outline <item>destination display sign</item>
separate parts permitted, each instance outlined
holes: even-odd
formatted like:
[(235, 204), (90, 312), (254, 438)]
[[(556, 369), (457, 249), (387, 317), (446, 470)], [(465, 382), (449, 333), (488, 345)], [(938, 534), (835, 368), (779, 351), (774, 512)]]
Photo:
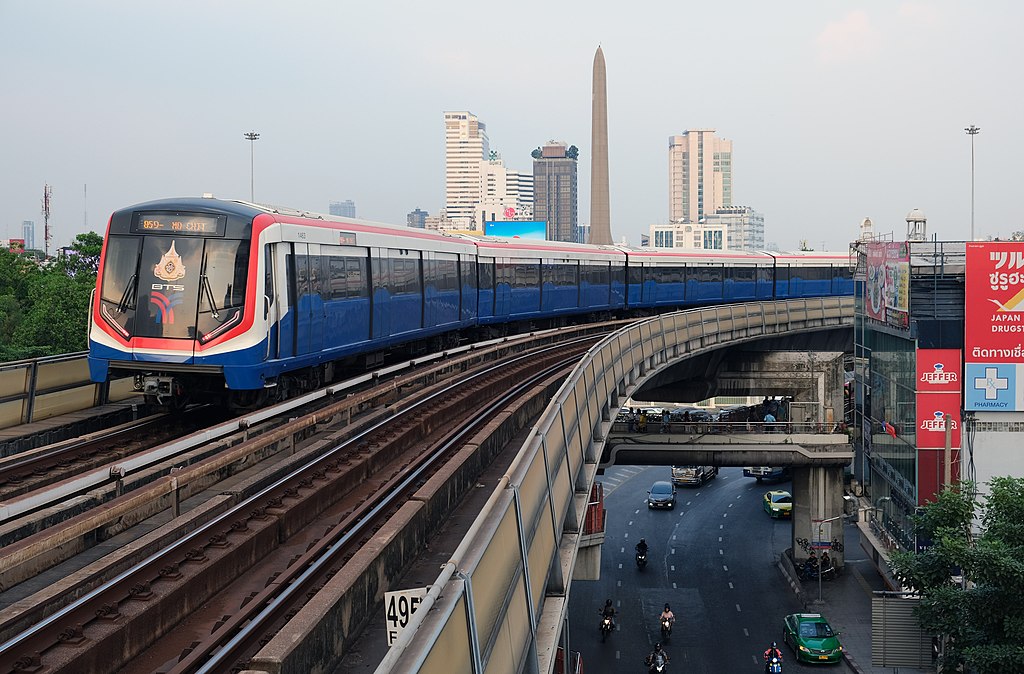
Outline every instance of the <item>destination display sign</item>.
[(143, 212), (136, 214), (131, 224), (131, 232), (139, 234), (165, 234), (191, 236), (224, 236), (226, 221), (224, 217), (196, 214)]

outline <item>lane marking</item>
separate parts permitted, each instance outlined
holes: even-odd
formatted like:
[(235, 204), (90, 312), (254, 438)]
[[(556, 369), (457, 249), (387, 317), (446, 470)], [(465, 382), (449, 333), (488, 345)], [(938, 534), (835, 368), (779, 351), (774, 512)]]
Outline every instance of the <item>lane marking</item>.
[(728, 567), (725, 565), (723, 565), (723, 570), (727, 572), (728, 572)]
[(619, 563), (618, 566), (619, 569), (622, 569), (623, 565), (622, 563)]
[(673, 589), (677, 589), (677, 583), (675, 582), (672, 583)]
[(730, 589), (735, 589), (732, 582), (729, 582), (728, 585)]
[(670, 570), (674, 572), (675, 571), (675, 567), (674, 565), (670, 565)]
[(739, 604), (735, 604), (737, 612), (741, 612), (741, 608)]

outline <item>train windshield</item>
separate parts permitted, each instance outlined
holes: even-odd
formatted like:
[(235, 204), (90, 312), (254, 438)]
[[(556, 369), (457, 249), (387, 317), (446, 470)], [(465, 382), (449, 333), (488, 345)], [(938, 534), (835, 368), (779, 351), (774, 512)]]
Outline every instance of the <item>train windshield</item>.
[(100, 314), (121, 336), (208, 341), (241, 322), (249, 258), (249, 242), (244, 240), (210, 239), (200, 237), (155, 235), (139, 236), (111, 235), (108, 240), (100, 293)]

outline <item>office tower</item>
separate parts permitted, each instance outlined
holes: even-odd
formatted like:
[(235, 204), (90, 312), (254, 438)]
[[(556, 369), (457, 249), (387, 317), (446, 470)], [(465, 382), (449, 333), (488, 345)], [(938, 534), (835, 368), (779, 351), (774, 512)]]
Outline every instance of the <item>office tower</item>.
[(424, 229), (426, 225), (426, 220), (429, 215), (426, 211), (417, 208), (407, 215), (407, 226), (411, 228), (417, 228)]
[(606, 82), (606, 72), (603, 52), (599, 45), (595, 55), (593, 67), (592, 94), (591, 199), (590, 244), (611, 244), (608, 163), (607, 99)]
[(565, 143), (551, 141), (534, 152), (533, 174), (534, 200), (534, 218), (547, 222), (547, 239), (552, 240), (572, 242), (576, 240), (578, 221), (577, 213), (578, 197), (577, 158), (579, 153), (575, 146), (568, 147)]
[(25, 248), (26, 250), (35, 249), (34, 233), (35, 229), (34, 221), (26, 220), (23, 223), (23, 236)]
[(350, 200), (344, 201), (332, 201), (329, 205), (329, 214), (335, 216), (355, 218), (356, 216), (356, 206), (354, 201)]
[(669, 196), (670, 200), (669, 219), (673, 222), (699, 223), (705, 217), (716, 213), (718, 209), (732, 207), (732, 141), (716, 137), (713, 129), (694, 129), (669, 138)]
[(481, 162), (489, 159), (489, 144), (485, 124), (479, 121), (477, 117), (468, 111), (450, 111), (444, 113), (445, 129), (445, 208), (448, 218), (467, 230), (482, 228), (482, 223), (477, 221), (476, 210), (482, 199), (480, 174)]

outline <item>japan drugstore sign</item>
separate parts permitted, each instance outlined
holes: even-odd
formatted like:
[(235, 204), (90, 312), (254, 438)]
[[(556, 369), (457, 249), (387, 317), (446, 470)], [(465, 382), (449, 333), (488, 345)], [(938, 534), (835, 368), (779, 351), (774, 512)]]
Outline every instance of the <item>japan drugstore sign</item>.
[(965, 409), (976, 411), (1024, 411), (1024, 242), (967, 242), (966, 247), (965, 309)]

